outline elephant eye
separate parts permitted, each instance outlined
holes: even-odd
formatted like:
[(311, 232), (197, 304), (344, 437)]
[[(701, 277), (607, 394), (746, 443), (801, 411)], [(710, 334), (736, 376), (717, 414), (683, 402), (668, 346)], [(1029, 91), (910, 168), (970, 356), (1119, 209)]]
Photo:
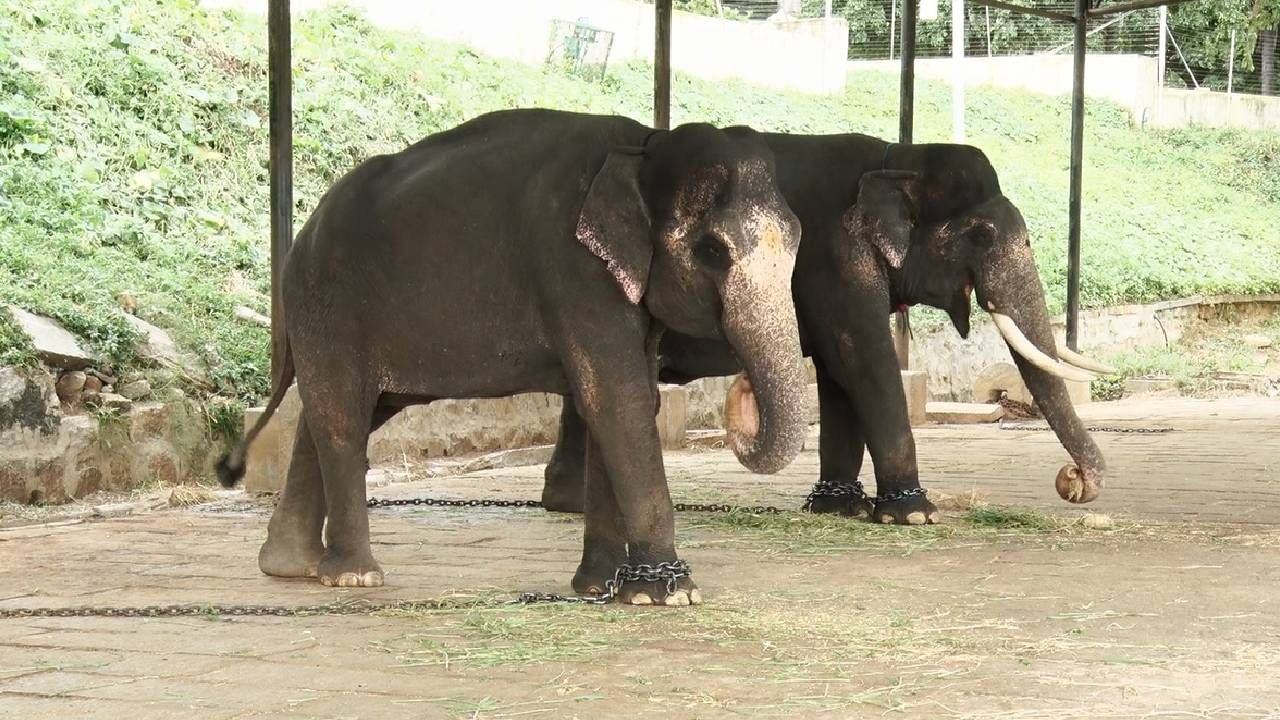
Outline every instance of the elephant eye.
[(724, 241), (715, 235), (709, 233), (701, 236), (693, 245), (692, 254), (697, 261), (709, 269), (722, 272), (727, 271), (731, 263), (731, 256), (728, 248)]

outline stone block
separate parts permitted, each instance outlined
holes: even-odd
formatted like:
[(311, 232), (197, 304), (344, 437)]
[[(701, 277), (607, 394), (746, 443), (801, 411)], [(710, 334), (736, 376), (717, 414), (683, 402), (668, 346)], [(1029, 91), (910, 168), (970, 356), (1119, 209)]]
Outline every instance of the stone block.
[(6, 367), (0, 367), (0, 433), (16, 428), (39, 431), (48, 435), (55, 430), (61, 414), (52, 376), (42, 370)]
[[(301, 407), (296, 384), (289, 389), (276, 412), (248, 449), (243, 486), (247, 492), (257, 494), (275, 493), (283, 489), (292, 453)], [(255, 425), (264, 412), (264, 407), (246, 409), (244, 427), (245, 434)]]
[(661, 444), (663, 449), (673, 450), (683, 448), (687, 427), (687, 415), (688, 393), (683, 387), (676, 385), (660, 385), (661, 404), (656, 419)]
[(76, 337), (51, 318), (33, 314), (15, 306), (9, 306), (9, 311), (14, 319), (31, 341), (37, 353), (46, 364), (64, 369), (79, 370), (89, 366), (94, 361), (93, 357), (79, 345)]
[(1176, 394), (1177, 388), (1175, 381), (1171, 378), (1163, 377), (1134, 377), (1125, 380), (1123, 388), (1124, 396), (1138, 396), (1169, 395)]
[(129, 416), (129, 439), (134, 442), (163, 438), (168, 430), (170, 413), (168, 406), (162, 403), (142, 403), (134, 406)]
[(915, 370), (905, 370), (900, 372), (906, 400), (909, 420), (912, 427), (923, 426), (928, 420), (928, 376), (926, 372)]
[(1001, 405), (977, 403), (930, 402), (927, 405), (927, 414), (929, 421), (946, 424), (971, 424), (996, 422), (1004, 416), (1004, 409)]
[(1092, 402), (1091, 386), (1091, 382), (1084, 382), (1069, 380), (1064, 380), (1068, 395), (1074, 405), (1086, 404)]
[[(973, 400), (979, 403), (993, 403), (999, 401), (1003, 392), (1010, 400), (1035, 407), (1034, 397), (1025, 384), (1016, 366), (1011, 363), (1000, 362), (985, 366), (975, 378), (973, 385)], [(1069, 397), (1073, 404), (1078, 405), (1091, 402), (1091, 383), (1069, 380), (1064, 380)]]

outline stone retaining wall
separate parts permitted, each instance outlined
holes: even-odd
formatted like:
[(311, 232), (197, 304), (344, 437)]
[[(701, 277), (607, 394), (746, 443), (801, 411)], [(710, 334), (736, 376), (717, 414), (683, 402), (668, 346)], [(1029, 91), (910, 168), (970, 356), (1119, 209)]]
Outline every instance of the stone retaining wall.
[(168, 402), (134, 403), (127, 412), (115, 413), (62, 415), (54, 388), (54, 379), (47, 371), (0, 368), (0, 417), (6, 421), (0, 428), (0, 501), (24, 503), (62, 503), (101, 490), (129, 490), (140, 486), (181, 483), (208, 477), (212, 460), (221, 446), (208, 437), (207, 424), (196, 404), (176, 398)]

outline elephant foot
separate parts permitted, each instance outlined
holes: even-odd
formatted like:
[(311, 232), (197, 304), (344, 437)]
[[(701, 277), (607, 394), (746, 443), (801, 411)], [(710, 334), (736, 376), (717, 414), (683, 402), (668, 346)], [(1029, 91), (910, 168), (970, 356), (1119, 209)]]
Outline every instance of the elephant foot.
[(258, 558), (259, 569), (265, 574), (277, 577), (317, 577), (319, 564), (324, 553), (323, 545), (317, 540), (302, 540), (294, 538), (281, 538), (279, 534), (268, 533), (268, 538), (261, 547)]
[(573, 590), (580, 594), (600, 595), (606, 592), (606, 582), (614, 579), (617, 568), (627, 561), (626, 544), (602, 543), (598, 546), (587, 549), (572, 581)]
[(856, 480), (849, 482), (818, 480), (806, 501), (803, 509), (808, 512), (818, 514), (833, 514), (846, 517), (871, 519), (874, 505), (865, 494), (860, 482)]
[(625, 582), (617, 597), (617, 601), (624, 604), (637, 605), (685, 606), (702, 604), (702, 595), (700, 590), (690, 577), (681, 577), (671, 584), (663, 580), (650, 582), (640, 581)]
[(363, 553), (341, 553), (331, 550), (326, 551), (318, 565), (317, 573), (322, 584), (326, 586), (347, 587), (375, 587), (382, 586), (384, 581), (384, 573), (378, 564), (367, 551)]
[(936, 524), (940, 522), (940, 514), (936, 506), (928, 500), (923, 491), (904, 495), (897, 493), (890, 494), (890, 499), (875, 502), (873, 517), (875, 521), (881, 524), (914, 525)]
[(584, 474), (580, 467), (574, 468), (553, 459), (546, 469), (544, 487), (541, 498), (542, 507), (548, 511), (580, 514), (584, 512), (585, 500)]

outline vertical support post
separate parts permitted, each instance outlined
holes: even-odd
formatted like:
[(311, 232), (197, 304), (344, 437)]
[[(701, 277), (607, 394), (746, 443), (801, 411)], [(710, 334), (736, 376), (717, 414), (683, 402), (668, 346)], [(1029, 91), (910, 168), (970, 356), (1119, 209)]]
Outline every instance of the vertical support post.
[(824, 9), (824, 17), (828, 19), (832, 18), (832, 8), (833, 0), (825, 0)]
[(1237, 31), (1234, 28), (1231, 32), (1228, 68), (1228, 74), (1227, 93), (1229, 97), (1233, 94), (1234, 66), (1234, 59), (1236, 48)]
[(656, 0), (655, 5), (654, 107), (654, 127), (661, 129), (670, 129), (670, 102), (671, 68), (670, 62), (671, 46), (672, 0)]
[(1167, 36), (1168, 9), (1166, 5), (1160, 5), (1158, 12), (1158, 23), (1159, 29), (1157, 63), (1157, 75), (1155, 87), (1155, 98), (1156, 120), (1157, 125), (1161, 124), (1161, 119), (1166, 70)]
[(899, 143), (912, 143), (914, 112), (914, 71), (916, 30), (917, 0), (903, 0), (901, 24), (900, 53), (901, 57), (900, 86), (900, 120)]
[(898, 0), (890, 0), (891, 12), (891, 21), (888, 44), (889, 53), (888, 54), (888, 59), (893, 61), (894, 55), (894, 46), (896, 35), (897, 12)]
[(273, 325), (282, 321), (284, 315), (280, 290), (281, 272), (293, 238), (292, 147), (291, 24), (289, 0), (268, 0), (269, 111), (270, 245), (272, 308), (272, 324), (271, 366), (273, 381), (280, 376), (279, 370), (284, 357), (283, 334)]
[[(901, 63), (900, 92), (900, 119), (899, 142), (906, 144), (912, 143), (914, 119), (914, 71), (917, 16), (917, 0), (902, 0), (901, 35), (900, 47)], [(895, 319), (894, 344), (901, 370), (909, 370), (909, 338), (910, 334), (908, 309), (902, 308), (897, 311)]]
[(1084, 85), (1088, 0), (1075, 0), (1073, 75), (1073, 88), (1071, 116), (1068, 261), (1066, 324), (1066, 343), (1071, 350), (1078, 350), (1081, 231), (1082, 175), (1084, 117)]
[(964, 0), (952, 0), (952, 108), (953, 142), (959, 144), (965, 142), (965, 88), (964, 83), (965, 29), (965, 9)]

